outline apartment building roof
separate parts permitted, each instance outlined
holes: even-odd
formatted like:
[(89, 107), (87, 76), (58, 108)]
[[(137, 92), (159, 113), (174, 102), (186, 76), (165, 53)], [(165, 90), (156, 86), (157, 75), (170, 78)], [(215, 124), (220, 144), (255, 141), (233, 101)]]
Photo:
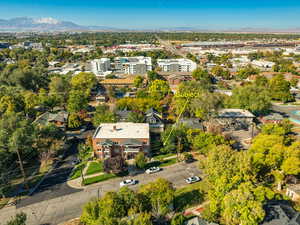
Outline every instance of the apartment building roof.
[(189, 59), (181, 58), (177, 58), (179, 59), (159, 59), (156, 61), (160, 64), (170, 64), (175, 63), (186, 64), (184, 65), (189, 64), (195, 64), (195, 62)]
[(136, 57), (117, 57), (115, 58), (115, 62), (118, 61), (123, 64), (143, 64), (150, 65), (152, 64), (152, 60), (151, 57), (138, 56)]
[(110, 139), (133, 139), (137, 138), (142, 139), (149, 139), (150, 136), (149, 131), (149, 124), (147, 123), (138, 123), (124, 122), (121, 122), (117, 123), (103, 123), (99, 125), (94, 134), (93, 138)]

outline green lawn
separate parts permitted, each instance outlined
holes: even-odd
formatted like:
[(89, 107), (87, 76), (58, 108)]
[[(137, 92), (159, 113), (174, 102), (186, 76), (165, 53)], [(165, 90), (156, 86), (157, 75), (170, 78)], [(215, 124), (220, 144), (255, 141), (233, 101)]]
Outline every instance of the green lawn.
[(164, 167), (172, 165), (176, 163), (177, 163), (177, 158), (171, 158), (173, 159), (168, 159), (161, 162), (160, 167)]
[(90, 163), (85, 175), (91, 175), (97, 173), (103, 172), (103, 164), (102, 162), (98, 162), (94, 161)]
[(165, 158), (177, 155), (174, 153), (169, 153), (167, 154), (163, 154), (157, 155), (153, 157), (155, 160), (160, 160), (160, 161), (164, 159)]
[(83, 184), (86, 185), (87, 185), (103, 181), (117, 177), (117, 175), (113, 174), (105, 174), (101, 175), (94, 177), (84, 179), (84, 180)]
[(123, 171), (125, 172), (122, 172), (118, 174), (107, 174), (107, 173), (97, 176), (89, 178), (84, 179), (83, 185), (87, 185), (95, 183), (104, 181), (118, 177), (128, 176), (126, 175), (128, 175), (128, 171)]
[(70, 177), (71, 180), (78, 178), (81, 176), (81, 171), (85, 168), (86, 164), (86, 162), (81, 162), (83, 163), (78, 164), (73, 171), (71, 176)]
[(145, 169), (147, 169), (151, 167), (164, 167), (172, 165), (176, 163), (177, 163), (177, 158), (174, 158), (165, 160), (159, 161), (157, 161), (151, 162), (146, 165)]

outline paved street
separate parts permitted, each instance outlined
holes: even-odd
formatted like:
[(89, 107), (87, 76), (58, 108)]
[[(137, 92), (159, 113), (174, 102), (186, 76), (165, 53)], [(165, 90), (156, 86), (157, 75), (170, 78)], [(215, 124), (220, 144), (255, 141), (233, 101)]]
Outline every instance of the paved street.
[(77, 189), (70, 188), (66, 183), (71, 172), (74, 166), (72, 163), (76, 158), (77, 148), (77, 144), (73, 143), (69, 149), (65, 154), (63, 161), (59, 162), (53, 170), (46, 177), (33, 194), (30, 198), (25, 199), (21, 201), (17, 204), (17, 208), (21, 208), (28, 205), (46, 200), (48, 200), (80, 191)]
[(161, 45), (165, 47), (166, 49), (167, 50), (173, 53), (173, 54), (183, 56), (181, 57), (186, 58), (186, 54), (188, 54), (179, 49), (176, 49), (176, 47), (172, 45), (170, 41), (166, 40), (164, 40), (160, 39), (158, 35), (156, 35), (157, 40), (159, 41)]
[[(18, 212), (24, 211), (28, 216), (28, 225), (55, 225), (61, 222), (80, 216), (82, 207), (87, 201), (98, 196), (98, 191), (101, 196), (106, 192), (111, 191), (117, 191), (119, 188), (119, 182), (125, 178), (118, 178), (91, 185), (83, 189), (72, 190), (71, 192), (63, 195), (59, 194), (61, 190), (65, 190), (67, 184), (65, 182), (58, 185), (65, 187), (51, 190), (53, 191), (48, 190), (37, 193), (26, 200), (17, 207), (8, 207), (0, 210), (0, 224), (3, 224)], [(173, 183), (175, 187), (181, 187), (187, 185), (184, 180), (186, 178), (192, 175), (201, 175), (199, 170), (197, 169), (198, 161), (190, 164), (180, 163), (171, 166), (163, 169), (161, 172), (149, 175), (147, 174), (142, 174), (129, 178), (138, 179), (139, 184), (131, 188), (136, 189), (140, 185), (153, 181), (160, 177), (167, 179)]]

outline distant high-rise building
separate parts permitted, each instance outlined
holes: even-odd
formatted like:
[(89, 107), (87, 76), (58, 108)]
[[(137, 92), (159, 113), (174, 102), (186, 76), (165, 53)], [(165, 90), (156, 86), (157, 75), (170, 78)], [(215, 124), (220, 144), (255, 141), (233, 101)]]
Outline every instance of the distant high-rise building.
[(164, 72), (191, 72), (197, 68), (197, 64), (191, 60), (182, 58), (178, 59), (158, 59), (157, 61), (158, 65), (162, 70)]
[(107, 73), (110, 69), (110, 59), (108, 58), (102, 58), (100, 59), (96, 59), (91, 61), (91, 69), (93, 73), (97, 76), (103, 76), (107, 75)]

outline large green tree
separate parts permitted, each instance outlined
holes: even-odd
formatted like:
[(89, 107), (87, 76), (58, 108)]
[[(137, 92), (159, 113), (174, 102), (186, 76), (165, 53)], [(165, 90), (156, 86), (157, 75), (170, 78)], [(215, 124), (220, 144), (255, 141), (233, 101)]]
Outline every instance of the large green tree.
[(192, 77), (197, 81), (204, 87), (210, 88), (212, 83), (212, 77), (207, 70), (206, 70), (202, 68), (198, 68), (192, 72)]
[(238, 87), (234, 89), (231, 97), (227, 99), (226, 105), (231, 108), (239, 108), (248, 110), (252, 112), (257, 115), (263, 114), (267, 113), (270, 110), (271, 106), (270, 92), (266, 88), (254, 85), (247, 85), (242, 87)]
[(281, 101), (286, 102), (292, 101), (294, 99), (291, 93), (290, 92), (290, 84), (289, 82), (285, 80), (284, 76), (281, 74), (279, 74), (275, 76), (269, 81), (269, 85), (272, 99)]
[(154, 98), (156, 100), (161, 100), (170, 92), (170, 88), (168, 83), (167, 81), (159, 80), (155, 80), (150, 84), (149, 89), (149, 91), (150, 97)]
[(109, 110), (109, 107), (106, 105), (100, 105), (96, 107), (96, 111), (93, 118), (93, 123), (95, 127), (99, 126), (99, 124), (104, 123), (112, 123), (117, 121), (117, 117), (115, 113)]
[(263, 204), (265, 199), (260, 199), (260, 197), (264, 193), (256, 193), (262, 191), (249, 182), (240, 184), (237, 189), (230, 191), (224, 198), (222, 206), (223, 206), (222, 219), (224, 222), (224, 224), (240, 225), (241, 224), (255, 225), (260, 223), (265, 217), (265, 212), (263, 208)]
[(164, 216), (169, 212), (172, 211), (173, 202), (174, 198), (175, 190), (171, 183), (164, 179), (160, 178), (153, 182), (152, 182), (142, 186), (139, 190), (139, 193), (143, 194), (146, 197), (153, 216), (159, 219), (160, 219)]
[(96, 85), (97, 81), (96, 76), (92, 73), (90, 73), (82, 72), (78, 74), (74, 76), (73, 76), (70, 82), (72, 88), (74, 89), (83, 91), (86, 94), (87, 98), (90, 94), (91, 89)]
[(67, 108), (68, 112), (73, 113), (77, 113), (82, 110), (84, 110), (87, 108), (88, 104), (88, 100), (84, 92), (80, 90), (71, 90), (69, 94), (69, 96), (67, 104)]

